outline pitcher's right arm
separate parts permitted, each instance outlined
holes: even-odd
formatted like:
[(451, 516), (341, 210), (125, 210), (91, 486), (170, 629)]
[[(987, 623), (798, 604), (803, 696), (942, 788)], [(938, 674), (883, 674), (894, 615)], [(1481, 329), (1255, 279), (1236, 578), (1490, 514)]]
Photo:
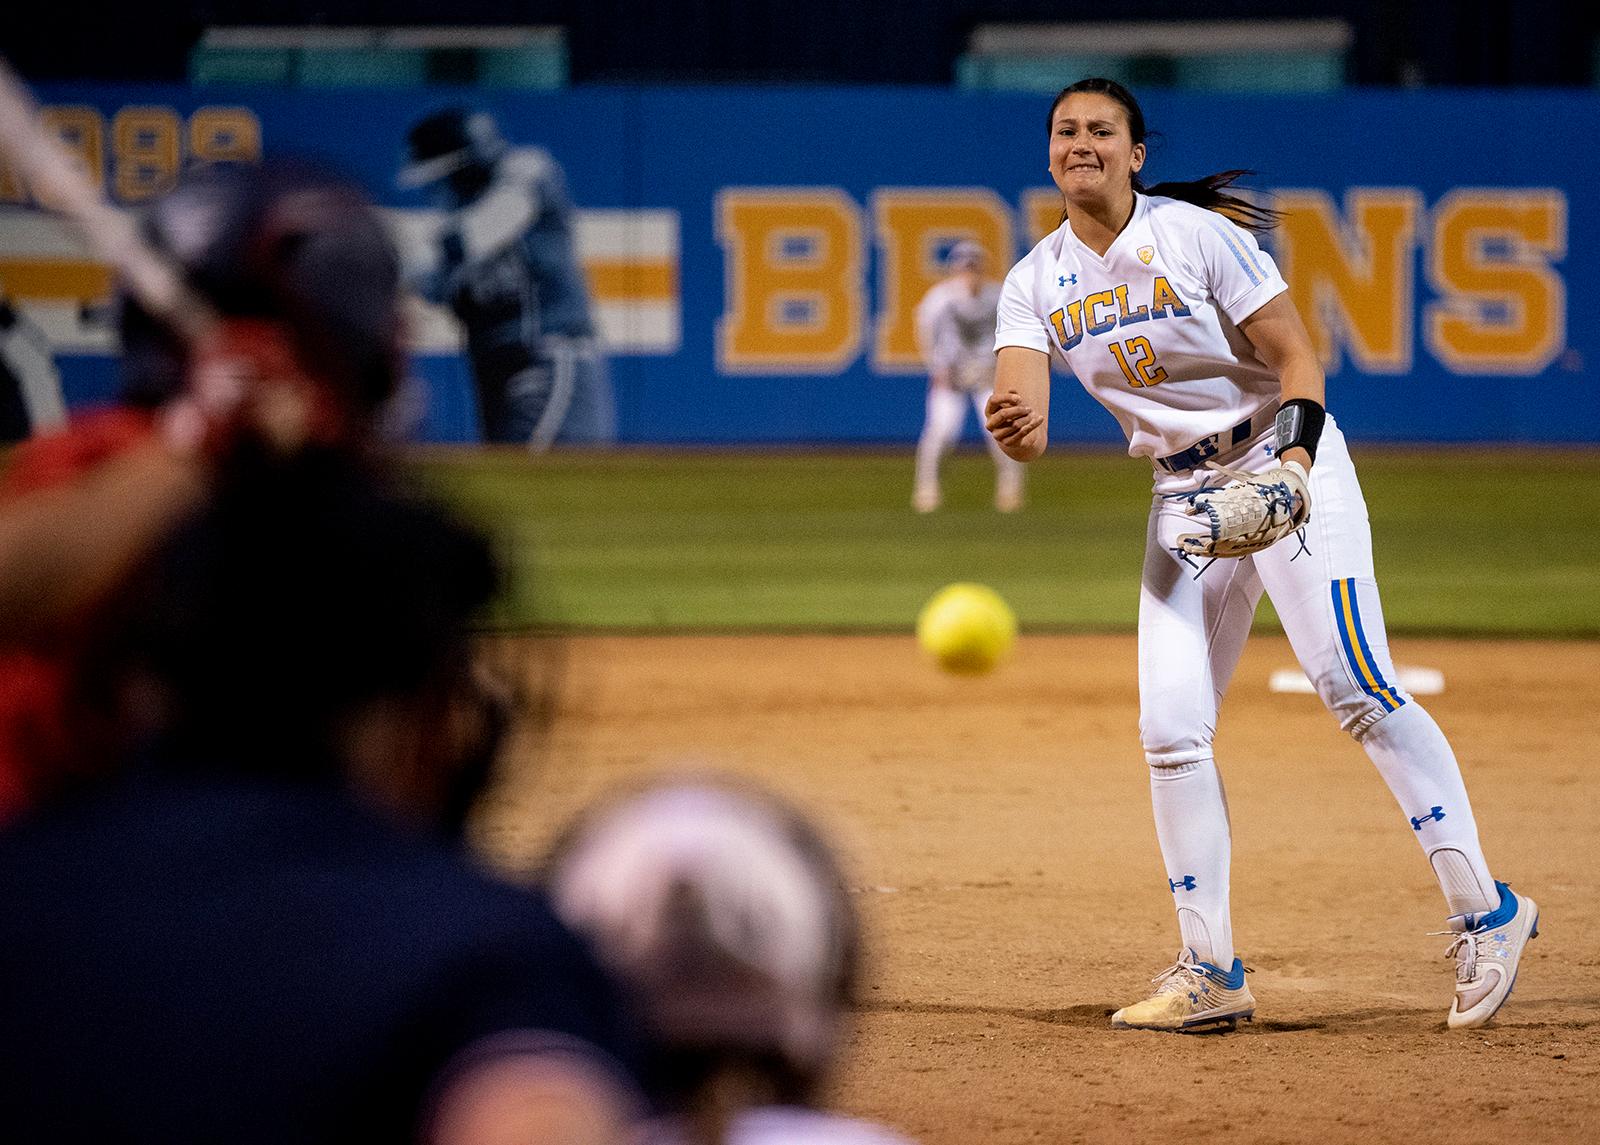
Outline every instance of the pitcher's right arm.
[(994, 392), (985, 404), (986, 427), (1004, 452), (1016, 461), (1033, 461), (1044, 452), (1047, 442), (1050, 375), (1048, 354), (1020, 346), (1003, 346), (998, 350)]

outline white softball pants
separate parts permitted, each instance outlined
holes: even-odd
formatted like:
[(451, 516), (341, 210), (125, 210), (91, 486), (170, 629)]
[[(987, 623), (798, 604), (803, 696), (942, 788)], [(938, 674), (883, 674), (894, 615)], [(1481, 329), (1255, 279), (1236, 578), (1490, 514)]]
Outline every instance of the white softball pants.
[[(1392, 663), (1376, 584), (1367, 509), (1342, 433), (1329, 417), (1310, 478), (1311, 516), (1305, 529), (1250, 557), (1209, 561), (1180, 553), (1178, 536), (1201, 530), (1197, 519), (1186, 514), (1185, 494), (1226, 479), (1208, 469), (1178, 475), (1157, 471), (1145, 553), (1139, 619), (1140, 730), (1151, 778), (1157, 829), (1186, 945), (1211, 951), (1225, 969), (1232, 956), (1232, 932), (1227, 903), (1230, 847), (1227, 804), (1212, 748), (1220, 708), (1264, 590), (1273, 601), (1295, 654), (1328, 711), (1366, 750), (1394, 794), (1437, 874), (1453, 913), (1497, 901), (1479, 848), (1476, 825), (1453, 753), (1433, 719), (1400, 687)], [(1271, 427), (1223, 463), (1255, 473), (1273, 467)]]
[[(1263, 592), (1269, 593), (1302, 668), (1342, 728), (1358, 738), (1377, 721), (1411, 701), (1396, 682), (1375, 583), (1368, 513), (1342, 434), (1329, 417), (1310, 478), (1311, 516), (1306, 529), (1251, 557), (1214, 560), (1184, 556), (1178, 549), (1178, 536), (1202, 530), (1198, 518), (1187, 515), (1184, 497), (1205, 483), (1220, 484), (1226, 479), (1205, 469), (1179, 475), (1157, 472), (1145, 554), (1139, 621), (1141, 735), (1147, 759), (1156, 766), (1210, 759), (1218, 712)], [(1226, 464), (1256, 473), (1272, 467), (1271, 428)]]

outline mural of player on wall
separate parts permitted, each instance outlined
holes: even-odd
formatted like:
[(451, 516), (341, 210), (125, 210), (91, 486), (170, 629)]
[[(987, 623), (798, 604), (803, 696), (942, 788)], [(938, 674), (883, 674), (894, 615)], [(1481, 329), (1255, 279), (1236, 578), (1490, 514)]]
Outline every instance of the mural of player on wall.
[(412, 275), (413, 288), (427, 300), (450, 308), (462, 324), (478, 399), (483, 436), (489, 442), (523, 444), (535, 454), (556, 445), (606, 445), (616, 438), (614, 398), (573, 236), (574, 210), (561, 166), (542, 148), (508, 145), (489, 114), (448, 107), (420, 119), (408, 132), (409, 161), (398, 174), (401, 187), (426, 189), (446, 214), (429, 262)]

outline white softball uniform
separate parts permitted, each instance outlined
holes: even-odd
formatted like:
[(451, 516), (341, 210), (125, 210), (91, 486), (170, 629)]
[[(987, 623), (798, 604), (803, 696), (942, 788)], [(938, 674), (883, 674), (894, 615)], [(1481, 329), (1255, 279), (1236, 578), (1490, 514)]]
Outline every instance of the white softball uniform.
[[(933, 285), (917, 305), (915, 321), (919, 348), (930, 376), (943, 376), (950, 388), (929, 387), (924, 423), (916, 454), (916, 502), (927, 508), (938, 501), (939, 467), (943, 457), (961, 437), (969, 405), (983, 423), (985, 402), (993, 388), (995, 365), (993, 337), (1001, 288), (999, 283), (984, 280), (975, 294), (956, 275)], [(1023, 479), (1023, 465), (1006, 455), (987, 433), (984, 439), (997, 467), (997, 503), (1013, 504), (1020, 501)]]
[(1270, 257), (1259, 249), (1252, 235), (1216, 213), (1175, 200), (1138, 195), (1132, 219), (1102, 258), (1085, 246), (1065, 223), (1041, 242), (1007, 275), (999, 306), (995, 347), (1020, 346), (1051, 354), (1118, 420), (1128, 438), (1130, 455), (1158, 458), (1178, 453), (1210, 435), (1226, 432), (1277, 402), (1280, 385), (1236, 325), (1287, 288)]
[[(1177, 537), (1203, 530), (1186, 511), (1190, 493), (1227, 480), (1204, 466), (1210, 460), (1255, 473), (1271, 468), (1280, 385), (1237, 326), (1287, 287), (1274, 264), (1252, 235), (1217, 213), (1175, 200), (1137, 195), (1133, 217), (1102, 258), (1083, 244), (1065, 223), (1033, 249), (1006, 277), (998, 314), (996, 348), (1018, 346), (1049, 353), (1115, 416), (1129, 438), (1129, 454), (1150, 459), (1155, 476), (1139, 609), (1140, 734), (1151, 772), (1157, 827), (1186, 945), (1225, 970), (1234, 958), (1228, 904), (1229, 826), (1212, 747), (1218, 713), (1263, 590), (1271, 597), (1299, 662), (1327, 707), (1376, 762), (1431, 859), (1441, 850), (1470, 857), (1473, 877), (1445, 886), (1451, 904), (1483, 901), (1492, 889), (1455, 759), (1438, 727), (1399, 686), (1390, 656), (1374, 573), (1368, 513), (1342, 434), (1329, 416), (1309, 480), (1311, 511), (1306, 527), (1255, 556), (1211, 561), (1183, 554)], [(1402, 709), (1391, 734), (1368, 734)]]
[(1366, 508), (1341, 435), (1330, 417), (1310, 480), (1312, 515), (1307, 529), (1254, 557), (1218, 561), (1215, 568), (1180, 553), (1176, 537), (1200, 529), (1184, 498), (1207, 482), (1223, 483), (1203, 462), (1210, 459), (1255, 472), (1269, 468), (1279, 382), (1236, 325), (1288, 287), (1252, 234), (1215, 212), (1172, 199), (1138, 195), (1132, 218), (1102, 258), (1082, 243), (1065, 223), (1035, 247), (1006, 277), (998, 312), (996, 347), (1021, 346), (1049, 353), (1116, 417), (1129, 438), (1129, 453), (1153, 461), (1156, 479), (1144, 573), (1140, 631), (1144, 742), (1152, 763), (1209, 757), (1217, 710), (1263, 587), (1270, 593), (1308, 676), (1347, 729), (1356, 732), (1407, 701), (1395, 682), (1376, 597)]

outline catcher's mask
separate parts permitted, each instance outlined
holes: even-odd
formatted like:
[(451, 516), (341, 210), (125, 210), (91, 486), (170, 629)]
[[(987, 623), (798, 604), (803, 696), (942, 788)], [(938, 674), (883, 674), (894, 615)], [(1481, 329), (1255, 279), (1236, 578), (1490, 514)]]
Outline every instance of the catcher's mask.
[(859, 970), (859, 923), (838, 867), (823, 839), (798, 811), (768, 793), (720, 778), (672, 779), (600, 806), (580, 818), (557, 844), (547, 864), (548, 885), (557, 910), (569, 925), (593, 941), (601, 958), (634, 996), (659, 1061), (676, 1071), (658, 1084), (692, 1091), (696, 1078), (683, 1076), (683, 1061), (695, 1062), (708, 1074), (721, 1062), (741, 1062), (762, 1068), (783, 1100), (807, 1101), (831, 1062)]
[[(214, 307), (226, 326), (238, 324), (256, 338), (271, 329), (285, 354), (356, 424), (367, 424), (395, 391), (403, 372), (399, 262), (385, 227), (360, 190), (338, 177), (304, 162), (275, 160), (254, 168), (209, 168), (196, 173), (151, 208), (143, 221), (147, 239), (179, 263), (191, 287)], [(117, 307), (123, 351), (123, 396), (131, 405), (158, 406), (182, 392), (191, 363), (189, 346), (125, 295)]]

